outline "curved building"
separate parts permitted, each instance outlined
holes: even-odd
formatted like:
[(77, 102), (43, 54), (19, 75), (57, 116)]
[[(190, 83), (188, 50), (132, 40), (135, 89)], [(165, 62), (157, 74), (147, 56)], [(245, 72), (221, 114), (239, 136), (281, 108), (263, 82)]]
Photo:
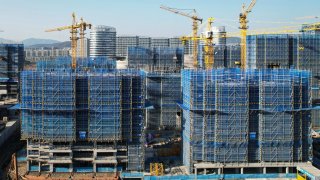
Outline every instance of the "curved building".
[(214, 36), (213, 43), (216, 45), (226, 45), (226, 33), (225, 26), (214, 26), (213, 28), (212, 26), (213, 38)]
[(104, 57), (115, 58), (116, 54), (116, 28), (108, 26), (99, 25), (92, 28), (92, 30), (90, 33), (90, 57)]

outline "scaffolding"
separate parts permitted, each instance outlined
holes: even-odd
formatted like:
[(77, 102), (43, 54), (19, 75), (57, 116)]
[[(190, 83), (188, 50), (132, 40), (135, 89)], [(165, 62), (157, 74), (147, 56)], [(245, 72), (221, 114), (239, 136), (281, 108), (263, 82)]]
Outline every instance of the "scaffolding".
[(129, 145), (128, 148), (128, 163), (127, 170), (139, 171), (143, 171), (145, 167), (144, 160), (144, 150), (145, 150), (143, 145)]
[(129, 68), (138, 69), (143, 69), (147, 71), (162, 71), (181, 72), (179, 71), (183, 68), (184, 56), (184, 52), (183, 48), (179, 48), (159, 47), (150, 48), (138, 47), (128, 47), (128, 66)]
[(311, 111), (310, 113), (311, 98), (310, 89), (311, 84), (310, 73), (302, 71), (278, 69), (280, 70), (263, 70), (259, 77), (259, 95), (260, 99), (259, 104), (259, 109), (262, 111), (259, 115), (259, 132), (260, 152), (260, 160), (266, 162), (303, 162), (308, 160), (308, 152), (310, 146), (306, 137), (309, 133)]
[[(21, 104), (20, 104), (22, 124), (21, 132), (23, 138), (28, 140), (28, 158), (37, 158), (32, 160), (37, 164), (30, 164), (29, 168), (41, 169), (43, 162), (49, 162), (50, 166), (50, 172), (61, 166), (69, 171), (101, 171), (110, 168), (116, 169), (118, 164), (122, 166), (130, 165), (130, 169), (139, 171), (144, 169), (143, 162), (144, 158), (143, 147), (144, 143), (145, 99), (145, 72), (138, 70), (119, 70), (111, 69), (110, 63), (99, 64), (100, 59), (80, 59), (76, 70), (72, 71), (70, 67), (70, 59), (61, 58), (49, 63), (39, 62), (37, 71), (23, 71), (21, 77)], [(42, 159), (41, 153), (47, 153), (52, 150), (53, 155), (47, 155), (48, 159)], [(56, 155), (62, 160), (58, 162)], [(137, 156), (139, 161), (134, 160)]]
[[(320, 85), (319, 76), (320, 78), (320, 65), (318, 61), (320, 57), (320, 35), (314, 34), (303, 33), (301, 34), (292, 34), (288, 35), (284, 34), (266, 35), (253, 35), (247, 37), (247, 43), (248, 67), (255, 68), (272, 68), (276, 67), (287, 68), (292, 68), (292, 67), (303, 70), (310, 70), (312, 73), (312, 88), (313, 106), (319, 106), (320, 93), (319, 89)], [(320, 111), (312, 111), (312, 123), (314, 128), (320, 128), (319, 120), (320, 116)]]
[(281, 35), (266, 35), (248, 36), (247, 39), (247, 64), (248, 68), (257, 68), (262, 69), (267, 68), (271, 68), (272, 65), (276, 65), (282, 68), (290, 68), (290, 65), (288, 60), (289, 56), (289, 35), (285, 34)]
[(121, 78), (119, 75), (102, 73), (103, 74), (97, 74), (88, 77), (89, 95), (89, 117), (88, 121), (89, 125), (88, 138), (93, 141), (114, 141), (121, 140), (121, 103)]
[[(225, 67), (226, 68), (234, 68), (238, 67), (237, 62), (239, 62), (241, 58), (241, 49), (240, 45), (233, 44), (230, 44), (226, 45), (214, 45), (214, 63), (213, 67), (216, 68), (221, 68)], [(202, 69), (204, 69), (205, 65), (204, 64), (204, 49), (205, 45), (200, 44), (198, 53), (199, 67)]]
[[(295, 45), (293, 48), (297, 59), (293, 61), (294, 66), (298, 69), (306, 69), (311, 71), (313, 76), (312, 81), (312, 88), (313, 106), (320, 106), (320, 65), (319, 61), (320, 55), (320, 35), (318, 34), (310, 35), (312, 34), (303, 34), (292, 38)], [(312, 111), (312, 124), (315, 129), (316, 129), (320, 128), (320, 111)]]
[[(227, 50), (227, 46), (225, 45), (214, 45), (214, 50), (213, 54), (214, 58), (214, 62), (213, 67), (216, 68), (220, 68), (227, 67), (227, 58), (226, 60), (227, 54), (226, 55)], [(202, 44), (201, 44), (199, 45), (198, 46), (198, 54), (199, 68), (204, 69), (205, 69), (205, 51), (206, 45)]]
[(75, 76), (70, 73), (64, 72), (47, 72), (23, 71), (21, 77), (22, 84), (21, 93), (22, 125), (22, 138), (46, 139), (50, 141), (70, 141), (74, 140), (75, 130), (74, 132), (75, 120), (73, 116), (73, 112), (75, 109), (75, 103), (74, 92), (75, 88), (74, 84), (75, 80)]
[(24, 63), (24, 45), (22, 44), (0, 44), (0, 68), (1, 72), (0, 74), (0, 78), (6, 78), (10, 79), (10, 78), (16, 81), (18, 80), (19, 72), (23, 69)]
[(177, 121), (176, 122), (177, 117), (177, 113), (180, 111), (176, 103), (181, 100), (181, 75), (178, 73), (154, 72), (149, 72), (146, 74), (147, 80), (147, 87), (146, 92), (147, 92), (146, 96), (148, 101), (153, 105), (153, 109), (147, 109), (147, 129), (157, 129), (161, 128), (174, 129), (178, 128)]
[(231, 44), (226, 46), (226, 55), (225, 53), (226, 59), (226, 66), (224, 66), (230, 68), (234, 68), (238, 67), (237, 62), (239, 62), (241, 58), (241, 46), (236, 44)]
[(184, 150), (183, 161), (192, 173), (193, 168), (193, 164), (203, 162), (224, 163), (222, 164), (235, 163), (278, 162), (304, 162), (308, 161), (310, 144), (308, 136), (310, 127), (311, 99), (311, 76), (310, 72), (306, 71), (283, 69), (253, 70), (227, 69), (205, 70), (182, 70), (183, 103), (180, 105), (183, 110), (183, 148)]
[[(93, 58), (77, 58), (77, 71), (83, 71), (91, 69), (91, 70), (96, 69), (101, 69), (108, 70), (115, 69), (116, 67), (116, 61), (108, 58), (100, 57), (97, 57)], [(43, 60), (37, 61), (36, 65), (36, 69), (39, 71), (56, 71), (60, 70), (65, 71), (69, 69), (71, 65), (71, 61), (70, 57), (59, 57), (53, 60)]]

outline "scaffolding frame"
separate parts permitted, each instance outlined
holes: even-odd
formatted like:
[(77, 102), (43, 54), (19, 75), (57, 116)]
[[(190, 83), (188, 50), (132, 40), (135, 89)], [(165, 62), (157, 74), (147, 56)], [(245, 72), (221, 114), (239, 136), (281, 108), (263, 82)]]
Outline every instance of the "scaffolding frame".
[(151, 104), (153, 105), (153, 109), (147, 109), (147, 125), (148, 129), (160, 129), (158, 128), (174, 129), (178, 128), (177, 121), (177, 114), (180, 110), (177, 105), (177, 101), (181, 101), (181, 75), (178, 73), (173, 73), (163, 72), (147, 72), (146, 76), (147, 80), (146, 85), (146, 93), (147, 91), (146, 97)]
[[(312, 73), (312, 88), (313, 106), (319, 106), (320, 92), (320, 86), (319, 81), (320, 73), (320, 65), (318, 61), (320, 57), (320, 34), (302, 33), (300, 34), (283, 34), (261, 35), (253, 35), (247, 36), (247, 50), (248, 58), (247, 62), (249, 67), (254, 68), (276, 68), (280, 67), (283, 68), (294, 68), (302, 70), (310, 70)], [(312, 122), (313, 128), (318, 129), (320, 126), (318, 119), (320, 118), (320, 111), (312, 111)]]
[(308, 161), (310, 144), (309, 138), (305, 135), (310, 133), (311, 93), (311, 73), (307, 71), (288, 69), (265, 69), (261, 70), (219, 69), (214, 70), (182, 70), (183, 103), (180, 105), (183, 110), (183, 162), (192, 173), (194, 163), (207, 162), (227, 164), (229, 163), (284, 162), (304, 162)]
[(182, 48), (176, 47), (178, 48), (162, 47), (147, 48), (143, 47), (128, 47), (128, 67), (132, 69), (142, 69), (148, 71), (159, 71), (176, 72), (180, 72), (184, 65), (184, 49)]
[[(70, 58), (65, 61), (63, 57), (49, 63), (39, 62), (38, 69), (31, 71), (23, 71), (21, 78), (21, 101), (20, 108), (22, 112), (22, 137), (30, 142), (35, 142), (36, 146), (31, 144), (29, 148), (35, 147), (38, 154), (44, 149), (50, 148), (56, 154), (55, 150), (71, 154), (59, 164), (54, 157), (47, 155), (50, 159), (38, 159), (42, 156), (37, 157), (39, 162), (50, 162), (55, 165), (50, 167), (50, 171), (54, 171), (55, 166), (58, 166), (67, 162), (69, 171), (76, 171), (103, 170), (110, 168), (104, 164), (125, 165), (128, 169), (140, 171), (144, 169), (144, 146), (145, 137), (144, 132), (145, 110), (145, 72), (138, 70), (123, 70), (109, 69), (109, 62), (99, 64), (100, 59), (80, 59), (76, 70), (74, 71), (67, 65), (71, 62)], [(84, 158), (90, 158), (92, 167), (77, 167), (77, 162), (81, 160), (82, 152), (87, 153)], [(42, 163), (38, 163), (37, 169), (41, 170)], [(32, 162), (29, 167), (33, 168)], [(98, 146), (105, 148), (101, 150)], [(30, 149), (30, 154), (34, 151)]]

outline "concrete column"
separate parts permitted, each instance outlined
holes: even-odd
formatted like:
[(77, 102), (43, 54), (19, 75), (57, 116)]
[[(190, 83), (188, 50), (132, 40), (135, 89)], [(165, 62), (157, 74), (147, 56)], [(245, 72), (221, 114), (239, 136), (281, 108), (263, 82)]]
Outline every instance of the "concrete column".
[(69, 172), (73, 172), (73, 165), (72, 162), (69, 166)]
[(95, 172), (97, 172), (96, 163), (93, 163), (93, 172), (97, 173)]
[(221, 168), (218, 168), (218, 173), (220, 176), (221, 172)]
[(29, 173), (30, 169), (30, 162), (31, 161), (27, 160), (27, 170)]
[(93, 158), (96, 158), (97, 154), (97, 150), (93, 150)]
[(286, 174), (289, 174), (289, 167), (286, 167)]
[(195, 168), (195, 179), (197, 179), (197, 168)]
[(240, 174), (244, 174), (244, 168), (240, 168)]
[(39, 165), (38, 172), (41, 172), (41, 162), (38, 162), (38, 167)]
[(204, 175), (208, 174), (207, 173), (207, 170), (205, 168), (204, 170)]
[(266, 174), (266, 167), (263, 167), (263, 174)]
[(50, 166), (50, 172), (53, 172), (53, 164), (48, 165)]

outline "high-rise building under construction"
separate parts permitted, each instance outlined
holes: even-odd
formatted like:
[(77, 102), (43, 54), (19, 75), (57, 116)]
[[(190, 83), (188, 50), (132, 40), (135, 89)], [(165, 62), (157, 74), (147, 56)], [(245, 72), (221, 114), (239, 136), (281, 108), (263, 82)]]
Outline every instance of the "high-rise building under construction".
[(27, 140), (27, 155), (28, 171), (69, 172), (114, 172), (120, 169), (139, 171), (144, 169), (144, 152), (143, 148), (144, 136), (143, 129), (144, 125), (145, 83), (144, 72), (137, 70), (115, 70), (115, 62), (106, 58), (78, 59), (77, 66), (77, 71), (71, 71), (71, 58), (61, 58), (54, 61), (38, 61), (36, 70), (22, 72), (21, 79), (22, 88), (21, 93), (21, 126), (22, 138)]
[(20, 73), (23, 69), (24, 63), (24, 45), (22, 44), (0, 44), (0, 96), (7, 97), (12, 97), (17, 98), (19, 89), (19, 77)]

